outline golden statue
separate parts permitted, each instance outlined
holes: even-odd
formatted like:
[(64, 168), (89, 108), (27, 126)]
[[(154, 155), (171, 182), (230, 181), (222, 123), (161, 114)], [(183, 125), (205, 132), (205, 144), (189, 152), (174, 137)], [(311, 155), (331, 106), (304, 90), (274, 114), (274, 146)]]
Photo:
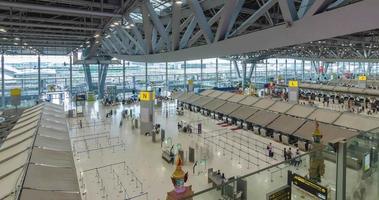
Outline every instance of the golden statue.
[(316, 181), (317, 182), (321, 182), (321, 176), (323, 176), (325, 172), (325, 167), (323, 155), (324, 146), (321, 142), (321, 140), (323, 136), (320, 131), (318, 122), (316, 119), (315, 124), (315, 129), (312, 135), (313, 139), (312, 149), (310, 153), (310, 159), (309, 176), (310, 180)]
[(186, 183), (188, 178), (188, 172), (184, 172), (182, 169), (183, 162), (179, 154), (177, 155), (176, 164), (176, 168), (171, 177), (172, 182), (175, 188), (176, 193), (180, 193), (185, 192), (184, 182), (185, 183)]

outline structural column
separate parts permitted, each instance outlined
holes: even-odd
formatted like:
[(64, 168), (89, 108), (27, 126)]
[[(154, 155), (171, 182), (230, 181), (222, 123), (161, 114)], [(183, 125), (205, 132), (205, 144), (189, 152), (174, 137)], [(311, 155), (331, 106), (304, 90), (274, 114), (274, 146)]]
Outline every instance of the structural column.
[(302, 81), (304, 81), (305, 77), (305, 62), (306, 61), (302, 60)]
[(257, 64), (256, 63), (252, 63), (252, 64), (254, 67), (254, 85), (256, 89), (257, 87)]
[(277, 83), (279, 83), (278, 76), (278, 61), (276, 58), (276, 64), (275, 71), (275, 75)]
[(297, 63), (295, 58), (294, 60), (294, 72), (295, 78), (297, 81)]
[(230, 69), (229, 80), (232, 81), (232, 60), (230, 60)]
[(268, 80), (268, 61), (266, 58), (265, 69), (265, 81), (267, 84)]
[(4, 53), (2, 53), (1, 58), (1, 76), (2, 80), (1, 78), (2, 82), (1, 80), (2, 90), (2, 107), (5, 108), (5, 73), (4, 58)]
[(148, 64), (149, 63), (145, 62), (145, 90), (149, 89), (148, 88)]
[(200, 59), (200, 66), (201, 64), (200, 69), (200, 80), (201, 78), (200, 83), (200, 89), (202, 87), (203, 83), (203, 59)]
[(40, 98), (41, 92), (41, 75), (40, 71), (41, 73), (40, 60), (40, 56), (38, 53), (38, 60), (37, 64), (38, 70), (38, 99)]
[(186, 73), (187, 66), (186, 65), (186, 61), (184, 61), (184, 88), (187, 92), (187, 71)]
[(125, 84), (125, 60), (123, 60), (123, 85), (122, 83), (123, 87), (123, 99), (125, 99), (125, 89), (126, 91)]
[(216, 87), (218, 87), (219, 80), (218, 67), (218, 58), (216, 58)]
[(246, 73), (247, 64), (245, 60), (243, 60), (242, 63), (242, 74), (243, 72), (242, 77), (242, 86), (243, 90), (245, 88), (246, 80), (246, 75), (247, 71)]
[(287, 68), (288, 70), (287, 62), (288, 64), (287, 59), (285, 59), (285, 74), (284, 81), (285, 79), (285, 84), (289, 84), (287, 82), (287, 71), (288, 73)]
[(70, 73), (69, 77), (70, 75), (69, 79), (70, 77), (69, 82), (69, 86), (70, 90), (69, 88), (70, 93), (70, 97), (71, 101), (73, 99), (72, 84), (72, 56), (70, 53), (70, 57), (69, 72), (70, 70), (69, 75)]
[(337, 158), (336, 177), (336, 200), (345, 200), (346, 198), (346, 158), (347, 154), (346, 141), (341, 141), (336, 144), (337, 146)]
[(166, 91), (170, 90), (169, 89), (168, 84), (168, 62), (166, 62), (165, 65), (165, 81)]
[(101, 89), (100, 90), (101, 86), (101, 70), (102, 72), (101, 68), (101, 64), (99, 62), (98, 65), (98, 99), (102, 98)]

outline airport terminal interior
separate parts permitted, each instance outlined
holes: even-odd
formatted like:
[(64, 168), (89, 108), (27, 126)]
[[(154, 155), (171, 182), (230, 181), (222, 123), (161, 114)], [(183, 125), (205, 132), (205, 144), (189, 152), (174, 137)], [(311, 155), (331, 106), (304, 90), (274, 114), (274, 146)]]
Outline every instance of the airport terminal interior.
[(379, 0), (0, 0), (0, 89), (0, 200), (379, 200)]

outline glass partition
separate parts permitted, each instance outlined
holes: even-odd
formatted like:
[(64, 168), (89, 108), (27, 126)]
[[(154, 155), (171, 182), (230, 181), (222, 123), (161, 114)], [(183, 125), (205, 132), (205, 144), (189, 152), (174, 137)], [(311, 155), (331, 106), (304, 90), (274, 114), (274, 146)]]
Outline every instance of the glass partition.
[[(241, 199), (256, 199), (267, 199), (267, 195), (284, 195), (283, 191), (290, 191), (291, 199), (325, 199), (332, 200), (336, 199), (336, 194), (337, 166), (336, 161), (337, 156), (336, 151), (337, 145), (328, 144), (317, 150), (315, 148), (311, 151), (293, 159), (284, 161), (275, 165), (260, 169), (250, 174), (224, 179), (223, 184), (217, 184), (216, 175), (208, 170), (208, 188), (197, 192), (191, 197), (195, 200), (220, 199)], [(379, 177), (378, 172), (378, 150), (377, 152), (379, 138), (378, 136), (379, 130), (360, 135), (347, 141), (346, 150), (346, 199), (351, 200), (357, 199), (364, 200), (377, 200), (379, 195), (378, 190)], [(321, 181), (316, 181), (315, 174), (311, 169), (320, 169), (321, 177)]]

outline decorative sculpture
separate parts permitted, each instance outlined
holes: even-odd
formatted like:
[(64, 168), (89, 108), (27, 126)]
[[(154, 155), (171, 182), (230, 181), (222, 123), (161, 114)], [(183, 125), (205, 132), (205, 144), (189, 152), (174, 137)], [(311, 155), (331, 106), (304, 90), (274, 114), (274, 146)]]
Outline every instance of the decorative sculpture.
[(312, 135), (313, 139), (313, 146), (312, 150), (310, 154), (309, 176), (310, 180), (316, 181), (317, 182), (321, 182), (321, 176), (323, 176), (325, 172), (325, 166), (324, 162), (323, 153), (324, 145), (321, 143), (322, 135), (319, 129), (319, 124), (317, 120), (315, 122), (315, 129)]
[(183, 185), (187, 182), (188, 176), (188, 172), (185, 172), (183, 171), (181, 165), (182, 167), (183, 162), (179, 154), (177, 155), (176, 164), (176, 168), (171, 177), (172, 182), (175, 188), (175, 192), (178, 193), (182, 193), (186, 191), (186, 187)]

